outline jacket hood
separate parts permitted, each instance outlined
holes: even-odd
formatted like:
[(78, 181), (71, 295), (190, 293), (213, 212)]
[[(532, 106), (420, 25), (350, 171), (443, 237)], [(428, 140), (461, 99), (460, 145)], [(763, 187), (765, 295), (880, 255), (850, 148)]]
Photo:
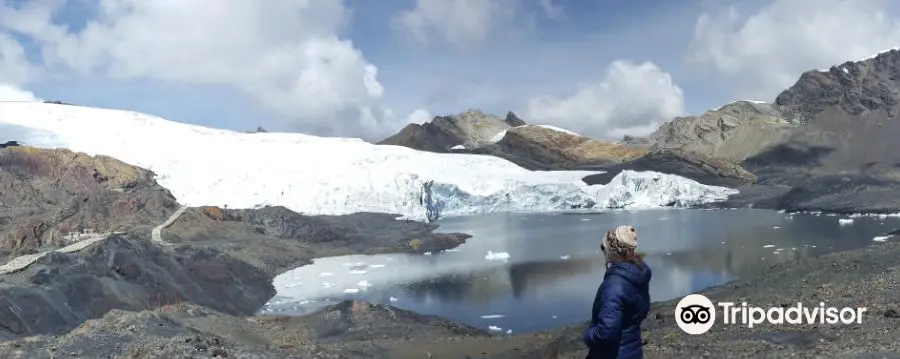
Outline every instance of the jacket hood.
[(649, 285), (652, 276), (652, 272), (647, 264), (643, 262), (639, 265), (628, 262), (611, 262), (608, 268), (605, 275), (614, 275), (619, 276), (625, 279), (633, 285), (638, 288)]

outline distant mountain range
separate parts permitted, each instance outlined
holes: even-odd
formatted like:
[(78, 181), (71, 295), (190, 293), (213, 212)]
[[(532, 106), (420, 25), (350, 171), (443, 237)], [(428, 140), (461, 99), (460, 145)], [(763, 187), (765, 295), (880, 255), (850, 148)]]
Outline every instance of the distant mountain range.
[(804, 73), (795, 84), (778, 95), (774, 103), (737, 101), (699, 115), (675, 118), (646, 137), (627, 136), (619, 141), (596, 140), (545, 127), (529, 126), (511, 112), (503, 119), (472, 110), (453, 116), (437, 117), (429, 123), (409, 125), (399, 133), (381, 142), (429, 151), (478, 153), (502, 157), (529, 169), (543, 170), (591, 169), (609, 171), (605, 174), (585, 178), (587, 183), (603, 183), (623, 169), (651, 170), (680, 175), (705, 183), (739, 188), (742, 192), (723, 205), (809, 210), (848, 211), (891, 211), (900, 209), (900, 152), (897, 146), (900, 130), (900, 51), (893, 49), (861, 61), (849, 61), (826, 70), (815, 70)]

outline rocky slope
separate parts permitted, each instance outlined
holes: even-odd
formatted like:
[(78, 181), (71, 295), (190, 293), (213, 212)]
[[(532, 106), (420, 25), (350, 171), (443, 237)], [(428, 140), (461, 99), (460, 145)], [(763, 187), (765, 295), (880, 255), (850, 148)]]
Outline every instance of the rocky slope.
[(687, 152), (695, 152), (709, 157), (722, 158), (739, 162), (762, 152), (775, 144), (782, 143), (797, 124), (784, 119), (781, 113), (773, 105), (749, 101), (737, 101), (698, 116), (680, 117), (664, 124), (648, 137), (654, 149), (677, 149)]
[(531, 169), (569, 169), (577, 166), (611, 164), (633, 160), (645, 154), (646, 150), (642, 148), (626, 146), (618, 143), (593, 139), (541, 126), (527, 125), (508, 129), (499, 141), (485, 145), (471, 152), (489, 154), (507, 159), (523, 167)]
[(445, 153), (453, 151), (458, 146), (469, 148), (475, 148), (490, 142), (491, 138), (498, 133), (513, 127), (524, 125), (524, 121), (513, 113), (509, 111), (504, 119), (473, 109), (456, 115), (446, 116), (437, 116), (429, 122), (421, 124), (409, 124), (396, 134), (383, 140), (377, 144), (402, 146), (420, 150)]
[(397, 145), (425, 151), (448, 153), (468, 153), (490, 155), (506, 159), (525, 168), (533, 170), (551, 170), (568, 169), (575, 166), (611, 164), (632, 160), (647, 152), (644, 148), (624, 145), (609, 141), (603, 141), (580, 136), (546, 127), (530, 125), (510, 111), (504, 119), (475, 110), (470, 110), (457, 115), (436, 117), (430, 122), (422, 124), (410, 124), (396, 134), (380, 142), (385, 145)]
[(0, 251), (22, 253), (33, 252), (41, 247), (58, 246), (66, 242), (68, 233), (92, 230), (98, 233), (151, 225), (162, 221), (179, 207), (173, 196), (165, 189), (155, 183), (152, 172), (131, 166), (110, 157), (100, 156), (93, 157), (65, 150), (40, 150), (30, 147), (11, 146), (0, 149), (0, 240)]
[(895, 139), (900, 135), (900, 119), (896, 118), (900, 107), (900, 50), (891, 50), (862, 61), (847, 62), (823, 71), (817, 70), (805, 72), (793, 86), (779, 94), (774, 104), (739, 101), (701, 115), (676, 119), (666, 124), (646, 139), (628, 139), (632, 143), (648, 143), (652, 149), (677, 149), (702, 156), (732, 160), (757, 177), (757, 182), (723, 205), (752, 205), (784, 209), (850, 212), (859, 211), (895, 211), (900, 209), (900, 200), (893, 194), (900, 189), (900, 153), (894, 150)]
[(648, 171), (654, 171), (673, 174), (692, 179), (703, 184), (736, 188), (757, 182), (757, 176), (746, 170), (734, 161), (723, 158), (709, 156), (680, 149), (655, 149), (645, 155), (634, 160), (614, 165), (594, 167), (586, 167), (606, 172), (585, 177), (584, 181), (589, 184), (606, 184), (623, 170)]

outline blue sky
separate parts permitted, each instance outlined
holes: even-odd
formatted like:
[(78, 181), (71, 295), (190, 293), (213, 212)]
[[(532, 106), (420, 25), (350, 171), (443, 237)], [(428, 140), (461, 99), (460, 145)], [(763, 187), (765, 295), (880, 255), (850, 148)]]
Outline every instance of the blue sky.
[(511, 109), (529, 122), (555, 125), (596, 137), (616, 138), (626, 133), (643, 134), (675, 116), (700, 113), (736, 99), (772, 100), (804, 71), (867, 56), (900, 43), (896, 4), (883, 0), (748, 0), (744, 1), (554, 0), (407, 0), (385, 1), (217, 0), (218, 8), (199, 0), (162, 0), (150, 2), (133, 0), (0, 0), (0, 84), (52, 99), (84, 105), (138, 110), (178, 121), (238, 130), (252, 129), (259, 125), (274, 130), (378, 139), (397, 130), (406, 123), (476, 107), (500, 115)]

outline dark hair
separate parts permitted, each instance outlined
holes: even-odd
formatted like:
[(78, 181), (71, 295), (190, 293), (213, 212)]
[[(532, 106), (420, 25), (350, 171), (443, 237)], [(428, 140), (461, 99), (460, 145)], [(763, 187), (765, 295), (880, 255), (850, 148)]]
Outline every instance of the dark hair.
[(635, 253), (631, 253), (631, 255), (625, 258), (625, 261), (636, 265), (640, 265), (644, 263), (644, 257), (643, 257), (639, 254)]
[(624, 255), (623, 256), (623, 261), (631, 263), (640, 266), (643, 262), (643, 257), (639, 254), (633, 251), (630, 251), (630, 252)]

